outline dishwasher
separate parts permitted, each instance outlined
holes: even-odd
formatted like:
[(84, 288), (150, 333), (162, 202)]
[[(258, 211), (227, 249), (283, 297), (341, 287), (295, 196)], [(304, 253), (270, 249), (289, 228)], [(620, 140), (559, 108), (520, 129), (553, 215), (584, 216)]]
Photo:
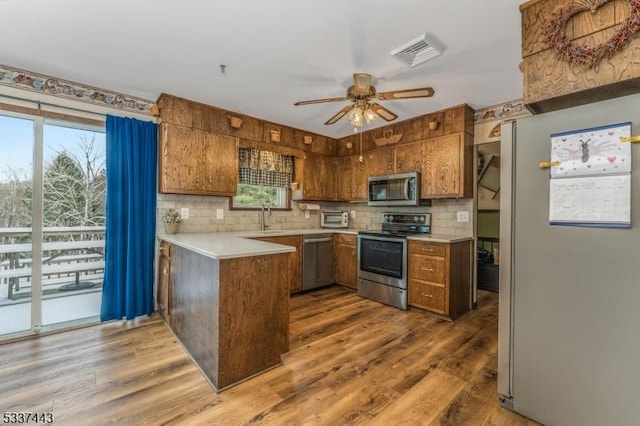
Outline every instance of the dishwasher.
[(311, 235), (305, 235), (303, 239), (303, 253), (302, 289), (305, 290), (316, 288), (334, 283), (334, 249), (333, 236), (330, 234), (313, 234)]

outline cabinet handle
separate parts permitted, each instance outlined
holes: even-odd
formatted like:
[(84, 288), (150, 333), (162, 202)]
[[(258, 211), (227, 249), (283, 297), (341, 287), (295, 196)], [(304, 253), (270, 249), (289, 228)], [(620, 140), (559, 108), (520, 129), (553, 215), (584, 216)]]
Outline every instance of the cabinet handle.
[(427, 294), (423, 292), (420, 294), (425, 297), (433, 298), (433, 295)]
[(434, 269), (430, 268), (428, 268), (422, 267), (421, 270), (430, 272), (434, 272)]
[(430, 248), (423, 248), (420, 250), (427, 252), (434, 252), (434, 249)]

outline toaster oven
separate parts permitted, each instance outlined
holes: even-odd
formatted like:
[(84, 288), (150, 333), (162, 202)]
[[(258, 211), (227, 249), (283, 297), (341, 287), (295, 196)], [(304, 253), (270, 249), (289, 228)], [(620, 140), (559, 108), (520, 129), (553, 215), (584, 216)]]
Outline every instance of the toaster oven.
[(321, 211), (321, 227), (326, 228), (348, 228), (349, 213), (346, 211)]

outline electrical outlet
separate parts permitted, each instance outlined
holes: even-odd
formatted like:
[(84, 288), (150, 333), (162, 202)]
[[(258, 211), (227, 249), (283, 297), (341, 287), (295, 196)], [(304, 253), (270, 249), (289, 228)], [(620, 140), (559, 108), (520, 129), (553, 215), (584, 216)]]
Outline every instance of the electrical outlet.
[(458, 211), (457, 214), (457, 221), (460, 222), (469, 222), (469, 212), (467, 211)]
[(221, 220), (224, 219), (224, 209), (216, 209), (216, 218), (217, 220)]
[(181, 208), (180, 213), (181, 219), (188, 219), (189, 217), (189, 208)]
[(350, 215), (351, 219), (355, 219), (356, 217), (356, 212), (355, 210), (351, 210)]
[(305, 211), (304, 215), (305, 219), (309, 219), (310, 217), (310, 212), (309, 210), (305, 210)]

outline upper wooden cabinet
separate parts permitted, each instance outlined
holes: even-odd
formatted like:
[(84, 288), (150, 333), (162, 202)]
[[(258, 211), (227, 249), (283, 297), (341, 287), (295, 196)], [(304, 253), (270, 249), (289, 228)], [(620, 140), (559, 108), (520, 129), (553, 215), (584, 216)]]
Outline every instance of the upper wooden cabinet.
[(386, 149), (380, 149), (369, 152), (367, 156), (369, 165), (369, 176), (382, 176), (392, 174), (394, 173), (394, 148), (388, 148)]
[(422, 172), (423, 168), (422, 148), (422, 143), (413, 143), (409, 144), (403, 145), (394, 149), (395, 168), (394, 172), (397, 173)]
[[(522, 62), (524, 102), (533, 113), (548, 112), (640, 92), (640, 63), (637, 59), (640, 48), (640, 38), (632, 36), (628, 45), (610, 57), (605, 57), (592, 68), (584, 66), (574, 57), (570, 60), (558, 52), (555, 46), (545, 42), (550, 23), (559, 6), (570, 8), (581, 7), (589, 2), (561, 0), (531, 0), (520, 6), (521, 16)], [(626, 22), (630, 17), (629, 9), (632, 2), (614, 1), (590, 2), (597, 5), (596, 10), (578, 13), (566, 19), (563, 28), (559, 28), (566, 39), (561, 44), (567, 51), (584, 53), (583, 58), (588, 58), (590, 52), (605, 52), (629, 34), (617, 35), (625, 25), (637, 25), (637, 20), (634, 24)]]
[(336, 164), (336, 200), (341, 201), (362, 201), (367, 199), (368, 166), (369, 162), (363, 156), (363, 161), (360, 162), (359, 155), (351, 155), (347, 156), (337, 157)]
[(303, 159), (296, 159), (296, 161), (302, 161), (302, 179), (300, 183), (303, 191), (303, 196), (305, 200), (323, 200), (330, 201), (335, 200), (336, 194), (336, 186), (335, 157), (307, 153)]
[(231, 196), (237, 193), (238, 171), (238, 139), (234, 137), (197, 130), (167, 123), (163, 123), (160, 128), (159, 183), (159, 192), (164, 193), (207, 195)]
[(369, 176), (382, 176), (392, 174), (414, 172), (422, 172), (422, 143), (412, 143), (399, 146), (395, 148), (388, 148), (371, 151), (368, 156), (369, 162)]
[(465, 132), (426, 140), (423, 144), (423, 167), (421, 183), (421, 199), (438, 198), (463, 198), (472, 196), (472, 151), (473, 141), (471, 136)]

